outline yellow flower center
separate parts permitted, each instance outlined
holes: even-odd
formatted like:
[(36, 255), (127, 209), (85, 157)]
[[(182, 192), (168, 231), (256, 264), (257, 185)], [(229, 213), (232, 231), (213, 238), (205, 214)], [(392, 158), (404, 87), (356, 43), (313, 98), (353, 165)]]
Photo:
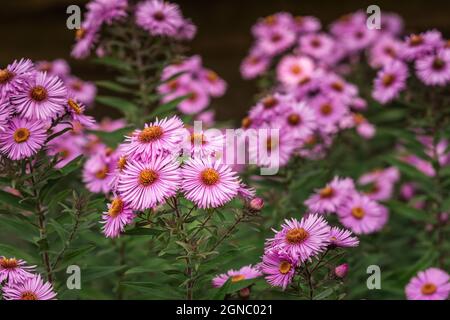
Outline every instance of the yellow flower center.
[(40, 102), (46, 99), (47, 97), (47, 92), (45, 88), (41, 86), (35, 86), (31, 91), (31, 98), (36, 101)]
[(351, 213), (353, 217), (359, 220), (363, 218), (365, 216), (365, 212), (363, 208), (359, 207), (354, 207), (353, 209), (352, 207)]
[(124, 156), (120, 157), (118, 161), (117, 166), (121, 172), (122, 171), (124, 170), (127, 163), (127, 161), (126, 157), (122, 157)]
[(38, 300), (38, 299), (37, 295), (34, 292), (28, 291), (21, 293), (21, 300)]
[(29, 139), (30, 133), (30, 131), (26, 128), (18, 128), (14, 133), (13, 137), (16, 143), (21, 143), (25, 142)]
[(285, 261), (282, 261), (279, 267), (279, 269), (280, 273), (285, 274), (289, 273), (289, 270), (290, 272), (292, 266), (289, 262)]
[(330, 186), (326, 186), (326, 187), (320, 190), (319, 193), (320, 197), (323, 198), (329, 198), (333, 196), (334, 194), (334, 190)]
[(108, 215), (113, 218), (115, 218), (122, 212), (123, 208), (123, 201), (119, 198), (115, 198), (112, 202), (108, 211)]
[(194, 145), (203, 145), (207, 142), (206, 141), (204, 134), (200, 133), (192, 133), (190, 137), (191, 144)]
[(18, 263), (16, 259), (14, 258), (1, 258), (0, 261), (0, 266), (5, 269), (13, 269), (17, 267), (18, 267)]
[(327, 104), (322, 105), (320, 108), (320, 110), (321, 114), (327, 116), (331, 114), (333, 110), (333, 109), (332, 105), (327, 103)]
[(302, 70), (300, 66), (296, 64), (294, 65), (292, 65), (290, 69), (291, 73), (295, 75), (299, 75), (300, 74)]
[(158, 178), (158, 173), (153, 170), (149, 169), (145, 169), (141, 171), (139, 175), (139, 183), (144, 186), (148, 186), (154, 183)]
[(294, 113), (289, 115), (287, 120), (290, 125), (295, 126), (302, 122), (300, 121), (302, 120), (299, 114)]
[(11, 80), (14, 76), (14, 74), (7, 69), (0, 69), (0, 83), (5, 83)]
[(246, 117), (242, 119), (241, 123), (241, 127), (245, 129), (249, 128), (250, 127), (252, 122), (250, 118), (248, 117)]
[(86, 33), (86, 29), (82, 28), (75, 30), (75, 36), (76, 40), (80, 40), (84, 38), (87, 32)]
[(70, 99), (69, 98), (68, 103), (69, 107), (77, 114), (79, 115), (83, 113), (83, 110), (82, 109), (74, 100)]
[(208, 169), (204, 169), (201, 173), (201, 179), (203, 183), (210, 186), (215, 184), (219, 181), (220, 177), (219, 173), (214, 169), (212, 168), (206, 168)]
[(236, 275), (231, 277), (231, 282), (233, 282), (233, 283), (241, 281), (245, 279), (245, 276), (243, 275)]
[(291, 244), (298, 244), (303, 242), (309, 237), (309, 233), (303, 228), (296, 228), (289, 230), (286, 234), (286, 240)]
[(159, 126), (151, 126), (144, 128), (140, 133), (138, 137), (139, 141), (143, 143), (148, 143), (158, 139), (162, 136), (164, 132), (162, 128)]
[(96, 178), (102, 180), (106, 178), (108, 173), (108, 171), (109, 171), (107, 166), (104, 166), (102, 169), (98, 170), (95, 174)]
[(437, 288), (435, 284), (431, 283), (427, 283), (423, 285), (421, 289), (422, 294), (426, 295), (430, 295), (434, 294), (437, 290)]

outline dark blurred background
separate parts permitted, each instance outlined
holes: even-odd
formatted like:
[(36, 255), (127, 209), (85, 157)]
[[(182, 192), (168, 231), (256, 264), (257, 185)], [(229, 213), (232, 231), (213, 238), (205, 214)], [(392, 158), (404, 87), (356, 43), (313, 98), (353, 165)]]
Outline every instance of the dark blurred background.
[[(241, 118), (251, 105), (253, 96), (256, 90), (254, 82), (242, 80), (239, 73), (239, 63), (246, 54), (252, 42), (250, 28), (257, 18), (282, 10), (289, 11), (296, 15), (313, 15), (318, 17), (324, 25), (344, 14), (360, 9), (365, 10), (370, 4), (377, 4), (385, 11), (394, 11), (404, 18), (407, 32), (422, 31), (431, 28), (438, 28), (448, 37), (450, 33), (450, 0), (410, 0), (406, 1), (384, 0), (373, 1), (355, 0), (299, 0), (295, 1), (279, 0), (181, 0), (176, 2), (181, 6), (184, 16), (190, 17), (198, 27), (198, 34), (191, 44), (190, 54), (199, 54), (203, 57), (204, 65), (217, 71), (229, 84), (229, 89), (224, 97), (212, 101), (216, 111), (219, 119)], [(21, 0), (9, 1), (3, 0), (0, 6), (0, 68), (15, 58), (28, 57), (34, 60), (51, 60), (57, 58), (64, 58), (69, 60), (73, 73), (85, 80), (94, 80), (103, 79), (107, 76), (103, 69), (86, 61), (77, 61), (69, 58), (70, 49), (73, 43), (73, 31), (66, 29), (66, 7), (71, 4), (77, 4), (83, 7), (87, 1), (67, 0)]]

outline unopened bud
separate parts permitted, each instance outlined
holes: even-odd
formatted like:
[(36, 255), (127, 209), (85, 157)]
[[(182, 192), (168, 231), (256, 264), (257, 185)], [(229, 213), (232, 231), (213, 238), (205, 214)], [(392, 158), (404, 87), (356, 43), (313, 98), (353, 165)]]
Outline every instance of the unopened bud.
[(264, 206), (264, 201), (263, 199), (259, 197), (255, 197), (250, 201), (249, 206), (250, 209), (255, 212), (261, 211)]
[(250, 296), (251, 291), (249, 287), (245, 287), (247, 288), (244, 288), (240, 290), (239, 291), (239, 296), (240, 298), (245, 300), (249, 298)]
[(348, 272), (348, 266), (347, 262), (336, 267), (335, 268), (334, 272), (336, 277), (341, 278), (347, 277), (346, 276)]

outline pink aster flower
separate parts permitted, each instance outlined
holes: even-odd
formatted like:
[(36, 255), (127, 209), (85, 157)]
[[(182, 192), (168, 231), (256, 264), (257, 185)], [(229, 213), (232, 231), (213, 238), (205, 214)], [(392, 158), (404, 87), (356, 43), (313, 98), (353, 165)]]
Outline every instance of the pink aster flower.
[[(174, 95), (170, 97), (170, 99), (175, 98), (186, 95), (188, 97), (182, 101), (178, 106), (178, 110), (185, 114), (193, 114), (198, 113), (202, 111), (207, 108), (210, 102), (210, 97), (205, 89), (200, 83), (196, 82), (191, 82), (179, 88)], [(169, 97), (168, 95), (164, 100), (166, 102)]]
[(192, 40), (195, 36), (197, 32), (197, 28), (195, 24), (194, 25), (190, 19), (183, 19), (183, 21), (178, 27), (176, 32), (175, 37), (178, 40)]
[(323, 217), (315, 214), (311, 214), (306, 216), (305, 216), (299, 221), (295, 219), (285, 220), (281, 231), (276, 231), (274, 238), (268, 239), (266, 243), (266, 249), (282, 250), (295, 259), (298, 259), (301, 263), (315, 256), (326, 249), (329, 243), (329, 239), (330, 227)]
[(295, 40), (295, 34), (292, 30), (281, 27), (272, 28), (264, 32), (264, 33), (258, 40), (258, 44), (257, 44), (261, 51), (270, 56), (273, 56), (281, 53), (286, 50), (294, 44)]
[(296, 32), (300, 34), (316, 32), (320, 30), (322, 26), (320, 20), (315, 17), (311, 16), (297, 16), (293, 18), (293, 27)]
[(347, 82), (341, 77), (336, 74), (332, 73), (325, 74), (321, 84), (322, 89), (325, 94), (339, 99), (345, 103), (351, 103), (358, 93), (358, 88), (354, 85)]
[(127, 16), (126, 9), (128, 5), (127, 0), (93, 0), (87, 4), (88, 14), (90, 19), (95, 19), (96, 23), (100, 24), (105, 23), (109, 25), (113, 22), (122, 19)]
[(66, 78), (65, 83), (67, 87), (68, 91), (68, 95), (75, 97), (79, 101), (86, 105), (91, 106), (94, 101), (95, 97), (97, 93), (97, 89), (95, 85), (91, 82), (87, 81), (83, 81), (76, 77), (73, 76)]
[[(64, 134), (52, 140), (48, 143), (47, 153), (52, 156), (58, 156), (58, 161), (55, 166), (57, 168), (61, 168), (79, 156), (83, 154), (83, 145), (85, 141), (82, 137), (74, 134)], [(65, 129), (63, 128), (58, 128), (58, 131)]]
[(182, 121), (176, 116), (169, 118), (165, 118), (145, 125), (143, 130), (138, 129), (133, 132), (131, 136), (126, 138), (127, 145), (124, 149), (124, 151), (129, 158), (142, 158), (144, 161), (164, 152), (176, 154), (181, 150), (181, 144), (184, 132)]
[(295, 270), (298, 264), (298, 260), (294, 258), (290, 255), (283, 251), (273, 250), (269, 250), (264, 253), (262, 260), (261, 270), (265, 277), (265, 278), (270, 285), (283, 288), (284, 290), (290, 284), (295, 274)]
[(67, 90), (62, 81), (57, 76), (50, 76), (43, 72), (38, 72), (34, 79), (30, 80), (23, 89), (11, 97), (11, 102), (15, 107), (16, 112), (21, 116), (29, 119), (48, 120), (52, 119), (64, 113), (64, 107), (66, 100)]
[(355, 193), (351, 198), (345, 202), (339, 207), (337, 212), (340, 222), (346, 227), (352, 230), (356, 234), (369, 234), (380, 230), (384, 226), (387, 221), (387, 217), (388, 213), (386, 209), (373, 200), (366, 196)]
[(32, 272), (34, 272), (36, 266), (27, 266), (25, 261), (21, 259), (11, 258), (7, 258), (3, 256), (0, 256), (0, 283), (6, 281), (10, 285), (18, 284), (33, 276)]
[(7, 98), (3, 99), (0, 98), (0, 131), (3, 131), (8, 122), (12, 115), (14, 110), (9, 101)]
[[(238, 196), (243, 199), (248, 201), (251, 200), (255, 199), (256, 191), (254, 188), (250, 187), (244, 183), (240, 183), (238, 191)], [(257, 202), (261, 201), (260, 204), (261, 204), (260, 209), (262, 209), (263, 205), (263, 200), (260, 198), (257, 199), (261, 199)]]
[(315, 114), (313, 110), (303, 102), (298, 103), (296, 102), (290, 105), (284, 109), (279, 117), (275, 121), (275, 127), (286, 128), (290, 131), (295, 138), (302, 139), (306, 139), (313, 134), (317, 127), (317, 123)]
[(136, 24), (149, 32), (152, 36), (167, 36), (171, 37), (176, 35), (179, 26), (183, 24), (183, 18), (180, 12), (178, 5), (159, 0), (150, 0), (139, 3), (136, 9)]
[(424, 33), (417, 34), (413, 34), (407, 37), (404, 42), (403, 48), (401, 52), (402, 57), (408, 61), (412, 61), (430, 53), (437, 48), (441, 47), (443, 43), (442, 35), (439, 31), (435, 30), (431, 30)]
[(421, 271), (413, 278), (409, 282), (405, 289), (406, 296), (408, 300), (446, 300), (449, 296), (450, 290), (450, 286), (449, 277), (448, 273), (443, 270), (436, 268), (430, 268), (423, 271)]
[(293, 18), (291, 14), (287, 12), (279, 12), (259, 19), (257, 23), (252, 27), (252, 34), (258, 38), (263, 36), (269, 31), (275, 28), (290, 28), (293, 22)]
[(321, 95), (314, 99), (310, 103), (315, 111), (318, 124), (321, 131), (326, 132), (333, 131), (341, 120), (348, 114), (349, 110), (347, 106), (343, 104), (342, 100), (336, 97), (328, 96), (323, 96)]
[(277, 77), (280, 82), (288, 86), (294, 86), (306, 79), (310, 78), (315, 68), (313, 61), (310, 58), (302, 56), (287, 55), (282, 58), (277, 67)]
[(268, 69), (270, 62), (270, 58), (265, 55), (260, 53), (258, 54), (254, 52), (248, 55), (242, 62), (240, 66), (240, 71), (243, 78), (249, 80), (261, 75)]
[(330, 230), (329, 239), (331, 248), (332, 247), (340, 247), (344, 248), (349, 247), (357, 247), (359, 244), (359, 239), (353, 235), (351, 231), (345, 229), (341, 229), (337, 227), (332, 227)]
[(30, 59), (22, 59), (19, 61), (15, 60), (5, 68), (0, 70), (0, 98), (4, 97), (8, 94), (14, 94), (23, 89), (31, 78), (33, 77), (35, 71), (33, 63)]
[(359, 178), (358, 183), (362, 185), (369, 185), (370, 187), (365, 193), (370, 199), (377, 200), (388, 200), (392, 195), (395, 183), (399, 177), (398, 169), (392, 167), (384, 170), (377, 170), (367, 173), (363, 175)]
[(47, 137), (46, 130), (43, 123), (40, 121), (23, 119), (21, 118), (13, 118), (8, 123), (3, 131), (0, 131), (0, 151), (12, 160), (18, 160), (30, 157), (38, 152), (44, 144)]
[(421, 81), (427, 85), (432, 86), (434, 85), (439, 86), (443, 86), (447, 85), (450, 81), (450, 49), (442, 49), (435, 54), (425, 56), (416, 60), (416, 73), (418, 77)]
[(54, 300), (56, 296), (52, 286), (49, 282), (44, 282), (40, 275), (34, 275), (33, 277), (29, 278), (20, 283), (3, 287), (3, 298), (6, 300)]
[(52, 61), (40, 61), (36, 62), (36, 70), (43, 72), (48, 72), (46, 73), (53, 76), (57, 76), (63, 79), (69, 75), (71, 70), (69, 65), (66, 60), (62, 59), (56, 59)]
[(193, 202), (200, 208), (211, 208), (220, 207), (235, 197), (238, 193), (240, 182), (236, 173), (232, 171), (230, 167), (220, 161), (215, 161), (211, 159), (205, 159), (191, 158), (183, 165), (182, 172), (182, 189), (187, 199)]
[(114, 169), (113, 165), (105, 155), (100, 153), (101, 154), (96, 154), (88, 159), (84, 165), (83, 170), (83, 181), (86, 185), (86, 188), (90, 191), (94, 193), (99, 193), (101, 192), (106, 194), (111, 191), (111, 181), (113, 178), (112, 173)]
[(261, 276), (262, 274), (257, 268), (251, 265), (247, 265), (249, 266), (245, 266), (238, 270), (230, 270), (226, 273), (216, 276), (212, 281), (213, 286), (217, 288), (221, 287), (230, 279), (231, 282), (234, 283), (244, 280), (248, 280), (257, 278)]
[(85, 110), (85, 106), (81, 103), (77, 102), (78, 101), (74, 98), (69, 98), (66, 104), (66, 108), (73, 121), (79, 122), (83, 127), (88, 128), (94, 128), (96, 122), (94, 118), (90, 116), (88, 116), (84, 114)]
[(205, 87), (207, 92), (212, 96), (214, 97), (218, 97), (222, 96), (225, 92), (227, 88), (227, 83), (221, 78), (220, 78), (218, 74), (212, 70), (208, 69), (205, 69), (201, 71), (199, 76), (200, 80)]
[(209, 127), (213, 126), (215, 122), (215, 111), (213, 110), (209, 110), (205, 111), (196, 115), (195, 118), (196, 121), (201, 121), (204, 126)]
[(402, 47), (402, 43), (396, 39), (388, 35), (380, 37), (380, 39), (374, 43), (374, 45), (370, 48), (369, 55), (369, 64), (374, 68), (378, 68), (383, 67), (391, 63), (399, 58)]
[(299, 42), (300, 46), (299, 49), (301, 52), (314, 58), (320, 60), (327, 56), (332, 55), (335, 47), (335, 43), (332, 37), (325, 33), (311, 34), (313, 33), (301, 36)]
[(308, 207), (310, 212), (317, 213), (334, 213), (338, 208), (341, 205), (349, 199), (350, 196), (356, 192), (353, 181), (349, 178), (345, 179), (341, 179), (336, 177), (323, 188), (316, 191), (316, 193), (311, 196), (305, 201), (305, 205)]
[(186, 132), (185, 137), (183, 145), (183, 154), (188, 155), (194, 157), (206, 157), (213, 156), (214, 153), (222, 151), (225, 143), (224, 135), (218, 130), (212, 129), (210, 130), (200, 130), (197, 132), (194, 130), (189, 131), (188, 129)]
[(108, 210), (102, 214), (102, 223), (103, 224), (102, 230), (106, 237), (111, 238), (115, 238), (120, 236), (120, 233), (124, 231), (125, 227), (132, 222), (135, 216), (132, 209), (117, 195), (108, 206)]
[(124, 202), (128, 203), (131, 208), (137, 210), (143, 210), (151, 208), (163, 202), (169, 197), (175, 195), (179, 187), (181, 179), (180, 175), (179, 164), (175, 157), (162, 155), (152, 157), (146, 162), (142, 162), (134, 160), (127, 161), (125, 168), (120, 175), (116, 190), (120, 193)]
[(403, 32), (404, 24), (402, 17), (395, 13), (389, 12), (383, 12), (381, 16), (381, 32), (396, 36), (400, 35)]
[(76, 42), (73, 47), (70, 55), (76, 59), (83, 59), (90, 55), (91, 50), (98, 39), (99, 24), (95, 23), (92, 25), (87, 24), (89, 23), (84, 22), (81, 27), (81, 28), (77, 30), (75, 34)]
[(405, 64), (399, 61), (395, 61), (392, 63), (387, 65), (382, 69), (378, 73), (376, 78), (374, 81), (374, 88), (372, 93), (372, 97), (380, 103), (385, 104), (393, 100), (398, 97), (399, 93), (405, 89), (406, 85), (406, 81), (408, 77), (408, 69)]

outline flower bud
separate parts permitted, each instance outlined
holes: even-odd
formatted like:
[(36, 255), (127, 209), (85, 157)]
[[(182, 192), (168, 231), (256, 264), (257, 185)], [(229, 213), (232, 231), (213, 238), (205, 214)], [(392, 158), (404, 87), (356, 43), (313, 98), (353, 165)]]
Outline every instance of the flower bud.
[(334, 272), (336, 277), (341, 278), (347, 277), (346, 276), (348, 272), (348, 266), (347, 262), (336, 267), (335, 268)]
[(250, 201), (249, 206), (250, 210), (254, 212), (259, 212), (264, 206), (264, 201), (263, 199), (259, 197), (255, 197)]
[(249, 287), (245, 287), (247, 288), (244, 288), (240, 290), (239, 291), (239, 297), (242, 299), (247, 300), (250, 296), (251, 291)]

